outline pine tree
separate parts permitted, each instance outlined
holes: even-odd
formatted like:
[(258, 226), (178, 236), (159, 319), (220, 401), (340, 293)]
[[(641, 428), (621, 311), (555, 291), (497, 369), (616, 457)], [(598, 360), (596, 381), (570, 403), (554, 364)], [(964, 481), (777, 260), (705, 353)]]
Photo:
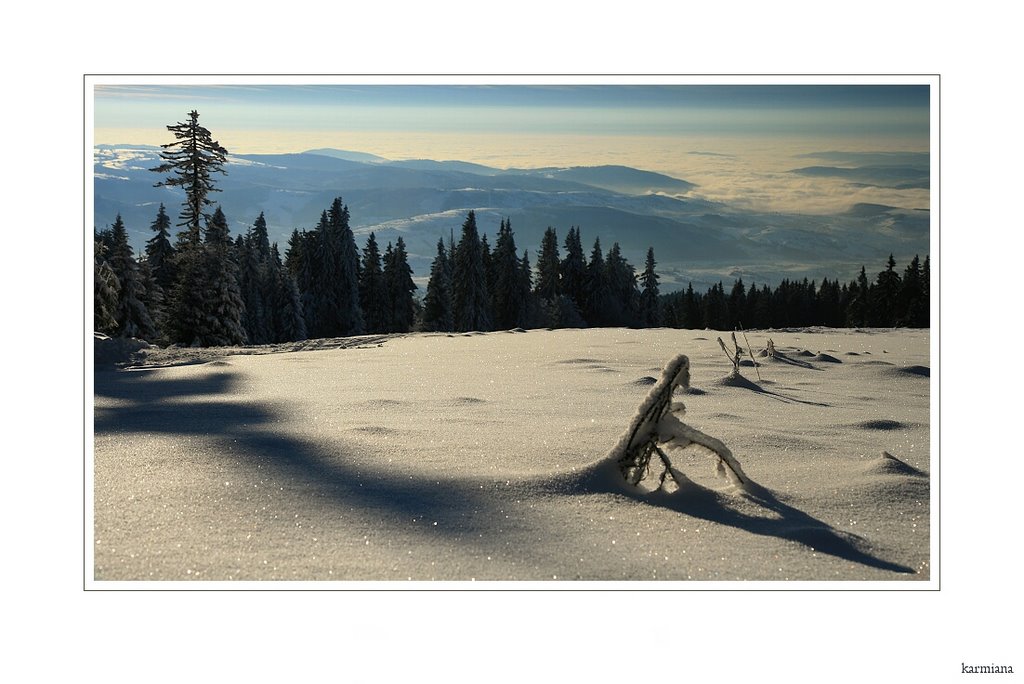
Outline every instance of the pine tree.
[(341, 306), (340, 327), (343, 335), (357, 335), (363, 333), (364, 327), (359, 297), (359, 253), (349, 224), (350, 216), (348, 208), (342, 204), (341, 197), (334, 199), (329, 215), (330, 225), (341, 248), (337, 285), (339, 294), (338, 298)]
[(599, 237), (595, 241), (587, 268), (586, 286), (587, 294), (584, 309), (584, 317), (590, 326), (600, 327), (612, 324), (610, 314), (612, 293), (605, 261), (602, 252)]
[(855, 282), (850, 285), (851, 299), (847, 312), (847, 324), (852, 327), (862, 327), (869, 324), (868, 320), (870, 309), (869, 303), (870, 299), (870, 289), (865, 268), (863, 265)]
[(552, 301), (560, 294), (559, 282), (559, 271), (560, 263), (556, 231), (553, 227), (548, 226), (543, 236), (537, 262), (537, 278), (535, 291), (541, 300)]
[(385, 278), (379, 248), (374, 234), (372, 231), (368, 238), (362, 254), (362, 267), (360, 271), (360, 300), (363, 313), (365, 330), (370, 333), (379, 333), (388, 332), (388, 295), (385, 285)]
[(639, 307), (639, 290), (637, 286), (635, 270), (621, 254), (621, 250), (617, 241), (608, 252), (606, 259), (606, 265), (610, 294), (610, 305), (609, 314), (611, 325), (618, 326), (630, 326), (635, 324), (638, 317)]
[(304, 316), (309, 334), (313, 337), (334, 337), (362, 334), (364, 327), (359, 288), (359, 255), (349, 223), (349, 211), (339, 198), (335, 198), (330, 209), (322, 212), (318, 225), (310, 235), (300, 237), (301, 247), (295, 246), (296, 254), (289, 253), (289, 258), (297, 271), (296, 279), (302, 295)]
[(728, 329), (728, 321), (727, 302), (724, 293), (724, 285), (720, 282), (710, 289), (703, 301), (703, 324), (705, 328), (716, 330), (724, 330)]
[(199, 316), (200, 324), (192, 343), (202, 346), (224, 346), (245, 344), (247, 340), (243, 324), (244, 306), (238, 280), (238, 268), (226, 218), (219, 205), (207, 222), (202, 257), (203, 267), (201, 312)]
[(930, 327), (930, 292), (931, 288), (930, 273), (930, 256), (927, 254), (922, 266), (922, 294), (924, 302), (923, 310), (922, 327)]
[(734, 330), (738, 328), (741, 321), (742, 314), (746, 309), (746, 301), (747, 299), (746, 288), (741, 278), (735, 281), (729, 296), (727, 303), (728, 317), (725, 323), (725, 329), (730, 330)]
[(273, 342), (283, 342), (305, 340), (307, 335), (305, 323), (302, 313), (301, 296), (294, 277), (282, 262), (278, 249), (277, 242), (271, 245), (271, 258), (270, 262), (273, 273), (273, 293), (272, 320)]
[(403, 238), (398, 237), (394, 250), (389, 242), (384, 256), (383, 277), (388, 313), (386, 332), (407, 332), (412, 329), (415, 318), (415, 309), (413, 293), (417, 288), (412, 278), (412, 272), (407, 260), (407, 252)]
[(454, 330), (454, 322), (452, 308), (452, 272), (447, 250), (442, 237), (438, 242), (437, 249), (437, 255), (432, 263), (426, 292), (423, 302), (423, 328), (428, 331), (450, 332)]
[(296, 278), (300, 270), (300, 263), (303, 258), (302, 251), (304, 247), (304, 236), (300, 233), (298, 229), (294, 229), (288, 241), (288, 246), (285, 253), (284, 264), (285, 268)]
[(523, 303), (522, 327), (533, 328), (539, 326), (538, 299), (533, 291), (533, 273), (528, 254), (528, 250), (524, 250), (520, 263), (520, 272), (518, 281), (519, 297)]
[(120, 285), (116, 307), (114, 314), (117, 321), (116, 336), (129, 337), (151, 340), (157, 337), (156, 327), (144, 303), (146, 296), (139, 274), (138, 265), (133, 256), (132, 248), (129, 244), (126, 229), (119, 213), (111, 229), (112, 245), (108, 258), (108, 262)]
[(153, 278), (164, 292), (169, 292), (173, 287), (176, 279), (175, 258), (175, 251), (170, 241), (170, 233), (171, 223), (163, 204), (161, 202), (156, 218), (151, 227), (156, 234), (147, 241), (145, 251), (146, 258), (152, 273)]
[(456, 331), (486, 331), (491, 329), (492, 323), (490, 308), (490, 296), (487, 290), (486, 277), (483, 262), (481, 241), (478, 234), (474, 211), (470, 211), (462, 227), (462, 234), (459, 242), (455, 249), (455, 256), (453, 264), (452, 293), (454, 322)]
[(892, 254), (890, 254), (886, 270), (879, 273), (877, 277), (876, 284), (872, 299), (872, 315), (871, 325), (885, 327), (891, 327), (896, 325), (897, 311), (897, 301), (901, 284), (901, 279), (895, 269), (896, 263)]
[(249, 344), (265, 344), (274, 341), (274, 308), (276, 301), (275, 289), (277, 264), (272, 259), (265, 217), (262, 211), (244, 237), (240, 235), (236, 243), (236, 256), (239, 267), (239, 284), (244, 306), (243, 324)]
[(189, 113), (188, 121), (166, 126), (177, 141), (163, 145), (160, 155), (164, 163), (150, 170), (163, 174), (171, 173), (166, 179), (155, 184), (155, 187), (182, 187), (186, 193), (179, 226), (185, 226), (189, 243), (198, 244), (200, 240), (201, 224), (204, 208), (213, 203), (208, 198), (209, 193), (219, 191), (212, 182), (211, 173), (227, 174), (223, 169), (228, 151), (212, 138), (210, 131), (198, 123), (199, 113), (194, 110)]
[(153, 324), (153, 332), (151, 337), (147, 338), (147, 341), (165, 343), (167, 341), (163, 332), (166, 320), (165, 299), (165, 292), (156, 281), (147, 259), (143, 258), (137, 262), (138, 277), (141, 288), (140, 301), (148, 313)]
[(656, 264), (653, 247), (649, 247), (646, 257), (645, 268), (640, 278), (642, 290), (640, 297), (640, 324), (645, 327), (655, 327), (661, 324), (661, 318), (659, 310), (659, 279), (655, 270)]
[(564, 243), (566, 254), (559, 267), (559, 280), (561, 291), (572, 300), (581, 311), (584, 309), (586, 301), (586, 261), (581, 242), (580, 227), (571, 227)]
[(107, 259), (107, 245), (97, 236), (94, 240), (94, 331), (110, 335), (115, 335), (118, 325), (116, 314), (119, 296), (120, 284)]
[(521, 264), (518, 255), (510, 220), (502, 219), (491, 263), (493, 276), (493, 282), (491, 291), (495, 326), (500, 329), (508, 329), (525, 325), (528, 303), (521, 282), (523, 276)]
[(488, 292), (493, 298), (494, 286), (494, 277), (493, 258), (487, 235), (483, 234), (481, 237), (481, 258), (485, 275), (485, 280)]
[(921, 266), (919, 256), (915, 256), (905, 270), (897, 297), (897, 316), (896, 324), (909, 327), (923, 327), (925, 317), (924, 309), (927, 304), (924, 297)]

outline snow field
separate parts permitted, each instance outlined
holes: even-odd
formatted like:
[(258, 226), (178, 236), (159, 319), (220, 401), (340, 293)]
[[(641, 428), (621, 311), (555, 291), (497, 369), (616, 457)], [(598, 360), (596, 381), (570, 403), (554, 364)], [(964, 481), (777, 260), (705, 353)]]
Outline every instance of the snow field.
[[(265, 354), (211, 350), (207, 363), (95, 373), (94, 552), (95, 581), (120, 580), (554, 581), (916, 580), (930, 579), (929, 337), (927, 331), (796, 330), (747, 333), (755, 355), (771, 337), (783, 358), (758, 358), (761, 383), (751, 365), (741, 368), (748, 387), (722, 383), (732, 369), (713, 331), (596, 329), (398, 336), (353, 347)], [(686, 423), (726, 443), (759, 490), (746, 496), (715, 475), (714, 456), (695, 448), (672, 452), (673, 464), (700, 487), (667, 495), (632, 493), (592, 475), (622, 434), (665, 363), (681, 352), (690, 356), (692, 392), (683, 395)]]

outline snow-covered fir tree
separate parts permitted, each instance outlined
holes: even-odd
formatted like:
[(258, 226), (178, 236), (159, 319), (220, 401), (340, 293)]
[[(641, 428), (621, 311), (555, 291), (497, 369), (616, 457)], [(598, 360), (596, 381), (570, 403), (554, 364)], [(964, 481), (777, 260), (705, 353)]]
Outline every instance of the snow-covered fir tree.
[(362, 253), (362, 267), (360, 271), (360, 300), (363, 313), (365, 330), (369, 333), (381, 333), (387, 331), (388, 323), (388, 306), (384, 272), (379, 247), (373, 232), (371, 232)]
[(452, 309), (452, 272), (447, 249), (442, 238), (438, 240), (436, 256), (432, 263), (426, 292), (423, 302), (423, 318), (422, 325), (424, 330), (431, 331), (450, 332), (454, 330), (454, 321)]
[(173, 287), (176, 279), (175, 262), (175, 251), (170, 241), (171, 219), (167, 214), (164, 206), (161, 202), (156, 218), (150, 227), (156, 234), (146, 242), (145, 257), (155, 281), (165, 292), (169, 292)]
[(535, 288), (536, 293), (542, 300), (553, 301), (560, 292), (559, 283), (559, 272), (560, 262), (556, 230), (549, 226), (544, 233), (537, 259), (537, 278)]
[(586, 299), (586, 261), (581, 240), (581, 235), (579, 227), (571, 227), (564, 243), (566, 254), (559, 266), (559, 286), (562, 293), (569, 297), (579, 310), (583, 310)]
[(609, 313), (611, 305), (611, 292), (607, 270), (600, 243), (600, 238), (596, 238), (586, 272), (586, 302), (584, 306), (584, 316), (590, 325), (600, 327), (610, 324)]
[[(309, 302), (315, 313), (306, 323), (311, 326), (310, 332), (313, 337), (335, 337), (361, 334), (365, 328), (359, 298), (358, 265), (358, 254), (349, 224), (349, 210), (342, 203), (341, 198), (335, 198), (329, 210), (324, 212), (313, 235), (313, 251), (311, 262), (310, 292), (304, 292), (304, 303)], [(300, 277), (300, 287), (304, 284)]]
[(164, 289), (157, 282), (147, 259), (143, 258), (137, 262), (139, 280), (142, 291), (141, 300), (154, 324), (155, 335), (147, 341), (158, 343), (166, 343), (166, 337), (164, 333), (166, 317), (165, 301), (166, 297)]
[(635, 325), (637, 320), (639, 307), (639, 291), (637, 287), (635, 270), (622, 255), (620, 246), (616, 241), (608, 252), (606, 259), (606, 267), (610, 292), (609, 323), (614, 326), (628, 326)]
[(275, 342), (297, 341), (306, 339), (307, 335), (306, 327), (302, 311), (301, 296), (294, 277), (288, 269), (282, 263), (275, 242), (272, 246), (272, 262), (274, 277), (273, 300), (273, 336)]
[(478, 233), (474, 211), (470, 211), (462, 227), (461, 239), (456, 247), (453, 266), (452, 291), (454, 326), (457, 331), (486, 331), (491, 329), (492, 323), (490, 308), (490, 297), (487, 290), (486, 275), (484, 269), (481, 243)]
[(262, 211), (244, 236), (240, 236), (236, 242), (236, 256), (239, 268), (239, 285), (244, 305), (243, 324), (249, 344), (265, 344), (274, 341), (274, 318), (275, 294), (274, 290), (276, 274), (278, 264), (272, 262), (268, 232), (264, 214)]
[(146, 295), (139, 273), (139, 269), (128, 241), (127, 231), (119, 213), (111, 229), (111, 246), (108, 261), (120, 285), (117, 302), (114, 314), (117, 321), (116, 336), (137, 338), (152, 340), (157, 337), (156, 327), (145, 304)]
[(238, 266), (235, 259), (235, 250), (229, 234), (227, 219), (219, 206), (207, 222), (205, 238), (202, 252), (203, 276), (200, 281), (202, 290), (200, 325), (191, 343), (200, 346), (221, 346), (246, 344), (247, 340), (243, 324), (244, 304), (238, 283)]
[(412, 327), (415, 317), (415, 309), (413, 293), (417, 288), (412, 279), (412, 271), (409, 265), (406, 247), (402, 237), (398, 237), (395, 247), (388, 244), (383, 261), (383, 277), (387, 306), (386, 332), (408, 332)]
[(653, 327), (661, 324), (661, 318), (659, 310), (659, 279), (655, 270), (656, 264), (653, 247), (649, 247), (646, 257), (645, 267), (640, 279), (641, 286), (640, 303), (640, 324), (645, 327)]
[(491, 291), (495, 325), (499, 330), (527, 326), (528, 291), (524, 292), (521, 282), (523, 276), (521, 264), (518, 255), (510, 220), (503, 219), (500, 225), (495, 247), (491, 261), (491, 267), (493, 278), (493, 286)]
[(115, 313), (117, 308), (120, 285), (107, 259), (107, 245), (97, 236), (94, 240), (94, 331), (110, 335), (115, 335), (118, 325)]

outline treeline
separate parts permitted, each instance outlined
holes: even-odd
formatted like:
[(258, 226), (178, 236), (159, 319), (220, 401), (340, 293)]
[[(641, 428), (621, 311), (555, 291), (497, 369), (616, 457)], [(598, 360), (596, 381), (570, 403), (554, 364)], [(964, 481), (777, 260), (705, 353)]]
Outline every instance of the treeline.
[(783, 280), (776, 288), (745, 286), (742, 279), (735, 281), (727, 294), (721, 282), (702, 294), (693, 292), (692, 284), (685, 290), (660, 297), (663, 326), (679, 328), (708, 328), (722, 330), (808, 326), (845, 327), (901, 327), (930, 328), (930, 273), (928, 255), (922, 263), (916, 255), (900, 274), (891, 254), (884, 269), (870, 282), (863, 266), (858, 277), (849, 283), (823, 279), (819, 285), (805, 278), (801, 281)]
[(402, 237), (381, 255), (374, 234), (370, 234), (360, 259), (349, 223), (349, 210), (337, 197), (312, 231), (294, 231), (283, 260), (277, 244), (269, 241), (266, 221), (262, 212), (244, 234), (231, 241), (226, 218), (219, 206), (206, 220), (203, 231), (182, 230), (175, 245), (169, 241), (170, 220), (162, 204), (152, 225), (155, 235), (147, 242), (143, 256), (135, 258), (120, 214), (111, 227), (96, 233), (94, 255), (95, 329), (108, 335), (190, 346), (214, 346), (275, 343), (322, 337), (409, 331), (414, 324), (417, 308), (412, 293), (416, 288)]
[(421, 328), (430, 331), (486, 331), (500, 329), (550, 327), (633, 326), (656, 324), (658, 300), (653, 250), (649, 250), (647, 268), (639, 280), (634, 267), (623, 257), (617, 242), (604, 255), (599, 239), (595, 240), (589, 263), (585, 256), (579, 227), (571, 227), (564, 242), (565, 256), (561, 257), (556, 230), (548, 226), (542, 239), (535, 268), (530, 265), (528, 251), (519, 256), (510, 219), (501, 219), (493, 251), (486, 235), (480, 236), (474, 211), (470, 211), (463, 224), (458, 242), (451, 236), (447, 245), (439, 238), (423, 303)]
[(271, 243), (262, 212), (244, 234), (231, 240), (225, 215), (219, 207), (206, 219), (203, 231), (183, 230), (173, 246), (169, 240), (170, 220), (162, 204), (151, 226), (154, 234), (136, 260), (121, 217), (95, 237), (95, 329), (113, 336), (134, 337), (167, 344), (210, 346), (277, 343), (312, 338), (418, 330), (455, 332), (548, 327), (656, 327), (730, 329), (808, 326), (847, 327), (929, 327), (929, 260), (916, 257), (900, 273), (891, 255), (885, 269), (869, 282), (865, 269), (850, 283), (784, 280), (774, 288), (735, 281), (727, 293), (721, 282), (701, 294), (692, 288), (661, 296), (653, 249), (648, 250), (644, 270), (638, 275), (616, 242), (606, 253), (596, 238), (588, 260), (583, 251), (580, 228), (571, 227), (560, 250), (555, 228), (546, 229), (533, 267), (526, 250), (518, 254), (510, 219), (501, 220), (493, 250), (478, 228), (474, 211), (468, 212), (458, 241), (439, 239), (423, 302), (418, 301), (403, 238), (381, 250), (372, 232), (360, 253), (352, 233), (348, 208), (337, 197), (312, 230), (293, 230), (283, 260), (276, 243)]
[(863, 267), (856, 281), (784, 282), (774, 289), (735, 282), (727, 296), (721, 282), (702, 295), (692, 290), (661, 296), (653, 249), (649, 247), (641, 274), (624, 258), (617, 242), (603, 253), (599, 237), (586, 258), (579, 226), (570, 228), (561, 253), (555, 228), (547, 227), (533, 267), (525, 250), (520, 257), (509, 218), (501, 221), (493, 248), (477, 228), (475, 212), (469, 211), (457, 241), (439, 239), (424, 298), (418, 302), (405, 243), (400, 236), (382, 252), (372, 232), (360, 254), (351, 231), (349, 209), (336, 197), (313, 230), (293, 230), (283, 260), (276, 243), (271, 244), (262, 212), (244, 234), (232, 240), (227, 219), (219, 206), (210, 214), (213, 173), (222, 173), (227, 153), (198, 122), (198, 112), (191, 111), (188, 121), (167, 127), (177, 140), (162, 147), (163, 164), (151, 170), (167, 176), (154, 186), (181, 187), (185, 193), (176, 243), (170, 241), (171, 221), (162, 204), (151, 226), (154, 234), (136, 259), (119, 214), (110, 228), (96, 232), (94, 250), (94, 330), (112, 335), (189, 346), (261, 344), (370, 333), (399, 333), (414, 330), (462, 332), (545, 327), (673, 327), (727, 329), (817, 325), (828, 326), (928, 327), (929, 323), (929, 263), (914, 259), (901, 276), (891, 255), (886, 269), (870, 282)]

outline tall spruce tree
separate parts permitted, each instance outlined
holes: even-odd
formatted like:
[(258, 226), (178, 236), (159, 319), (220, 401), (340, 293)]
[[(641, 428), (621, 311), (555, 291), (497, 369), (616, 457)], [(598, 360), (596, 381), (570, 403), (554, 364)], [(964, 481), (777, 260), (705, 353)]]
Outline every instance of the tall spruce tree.
[(412, 271), (409, 265), (406, 247), (402, 237), (398, 237), (394, 248), (388, 244), (383, 262), (383, 275), (388, 315), (386, 325), (386, 332), (407, 332), (412, 329), (416, 312), (413, 293), (417, 288), (412, 278)]
[(274, 308), (276, 304), (276, 271), (278, 266), (272, 258), (265, 216), (262, 211), (244, 236), (240, 236), (236, 242), (236, 256), (239, 269), (239, 284), (244, 306), (243, 324), (250, 344), (265, 344), (275, 341), (274, 322)]
[(171, 143), (161, 145), (162, 149), (160, 156), (165, 162), (150, 170), (163, 174), (172, 174), (165, 179), (156, 183), (156, 187), (182, 187), (186, 193), (179, 225), (185, 227), (189, 242), (196, 244), (200, 241), (201, 225), (205, 207), (213, 203), (208, 198), (209, 193), (220, 191), (214, 185), (211, 174), (216, 173), (226, 174), (223, 168), (228, 151), (212, 138), (211, 132), (199, 123), (199, 113), (194, 110), (189, 113), (187, 121), (167, 126), (167, 130), (173, 134), (176, 140)]
[(360, 299), (363, 313), (365, 330), (371, 333), (379, 333), (388, 332), (389, 305), (381, 256), (375, 234), (371, 232), (362, 253), (362, 267), (360, 271)]
[(300, 249), (297, 280), (302, 296), (307, 328), (311, 337), (334, 337), (362, 334), (364, 327), (359, 288), (359, 255), (349, 223), (349, 211), (339, 198), (335, 198), (329, 210), (322, 212), (319, 223)]
[(120, 285), (116, 307), (114, 315), (117, 321), (116, 336), (127, 337), (155, 340), (157, 336), (156, 326), (145, 304), (146, 294), (139, 272), (139, 268), (128, 240), (126, 228), (119, 213), (111, 229), (112, 246), (107, 260)]
[(847, 325), (854, 327), (861, 327), (869, 325), (870, 305), (870, 287), (863, 264), (856, 281), (850, 285), (851, 299), (847, 313)]
[(432, 263), (426, 292), (423, 302), (423, 329), (429, 331), (450, 332), (454, 330), (454, 321), (452, 307), (452, 271), (447, 249), (442, 238), (438, 240), (437, 249), (437, 255)]
[(691, 329), (698, 329), (704, 327), (701, 315), (701, 306), (699, 298), (695, 293), (692, 286), (692, 282), (688, 282), (687, 288), (683, 302), (685, 322), (682, 326)]
[(584, 317), (589, 325), (599, 327), (610, 325), (611, 321), (610, 310), (612, 306), (612, 295), (607, 268), (601, 248), (600, 239), (596, 237), (587, 268), (586, 288), (587, 294), (584, 310)]
[(169, 292), (173, 287), (176, 279), (175, 258), (175, 251), (170, 241), (171, 222), (163, 204), (161, 203), (156, 217), (151, 227), (156, 234), (146, 242), (145, 255), (154, 279), (164, 292)]
[(909, 327), (924, 327), (925, 317), (925, 309), (927, 305), (924, 295), (924, 289), (922, 279), (921, 263), (918, 255), (915, 256), (906, 268), (901, 282), (897, 300), (897, 325)]
[(455, 249), (452, 273), (452, 293), (454, 324), (457, 331), (486, 331), (492, 328), (492, 318), (490, 310), (490, 296), (487, 290), (486, 275), (483, 262), (482, 247), (476, 223), (475, 212), (470, 210), (462, 227), (461, 237)]
[(890, 327), (896, 325), (898, 300), (901, 283), (900, 276), (895, 269), (896, 263), (894, 257), (890, 253), (886, 269), (878, 274), (871, 302), (872, 306), (872, 314), (870, 323), (875, 326)]
[(518, 255), (510, 220), (503, 219), (500, 225), (495, 248), (491, 262), (493, 278), (492, 297), (495, 325), (499, 330), (525, 326), (528, 303), (521, 283), (523, 275), (520, 261)]
[(559, 273), (559, 280), (561, 292), (569, 298), (582, 312), (585, 307), (586, 301), (586, 261), (581, 241), (580, 227), (571, 227), (565, 241), (564, 245), (566, 252), (565, 258), (560, 262)]
[(726, 329), (730, 330), (734, 330), (738, 328), (742, 322), (742, 313), (746, 310), (747, 296), (746, 288), (741, 278), (735, 281), (729, 295), (727, 302), (727, 307), (728, 317), (726, 323)]
[(549, 226), (543, 236), (537, 260), (537, 278), (535, 290), (541, 300), (554, 301), (560, 292), (559, 283), (559, 270), (560, 264), (559, 251), (556, 232), (554, 228)]
[(118, 325), (116, 314), (120, 284), (107, 259), (108, 248), (104, 241), (97, 236), (94, 240), (94, 331), (112, 336), (116, 333)]
[(639, 303), (640, 309), (640, 324), (645, 327), (654, 327), (661, 324), (661, 318), (659, 308), (659, 279), (655, 270), (656, 264), (653, 247), (649, 247), (646, 257), (645, 268), (640, 277), (641, 291)]
[(202, 346), (224, 346), (245, 344), (247, 340), (243, 324), (244, 304), (239, 285), (238, 266), (225, 215), (219, 206), (207, 221), (203, 251), (202, 297), (199, 329), (192, 343)]
[(923, 309), (922, 327), (930, 327), (930, 292), (931, 288), (930, 273), (930, 256), (926, 255), (925, 259), (922, 266), (922, 294), (924, 302)]
[(522, 316), (522, 327), (531, 328), (538, 326), (538, 309), (537, 298), (533, 291), (533, 273), (528, 254), (528, 250), (524, 250), (520, 263), (520, 274), (518, 283), (520, 298), (524, 303), (524, 308)]
[(343, 205), (340, 196), (333, 201), (329, 214), (330, 227), (341, 249), (337, 283), (338, 289), (338, 297), (341, 308), (339, 319), (342, 335), (357, 335), (363, 332), (364, 326), (359, 297), (359, 253), (349, 224), (350, 214), (347, 206)]
[(611, 324), (617, 326), (628, 326), (635, 325), (638, 317), (639, 305), (639, 290), (637, 286), (635, 270), (622, 255), (620, 246), (616, 241), (606, 256), (606, 264), (610, 293), (610, 310)]

